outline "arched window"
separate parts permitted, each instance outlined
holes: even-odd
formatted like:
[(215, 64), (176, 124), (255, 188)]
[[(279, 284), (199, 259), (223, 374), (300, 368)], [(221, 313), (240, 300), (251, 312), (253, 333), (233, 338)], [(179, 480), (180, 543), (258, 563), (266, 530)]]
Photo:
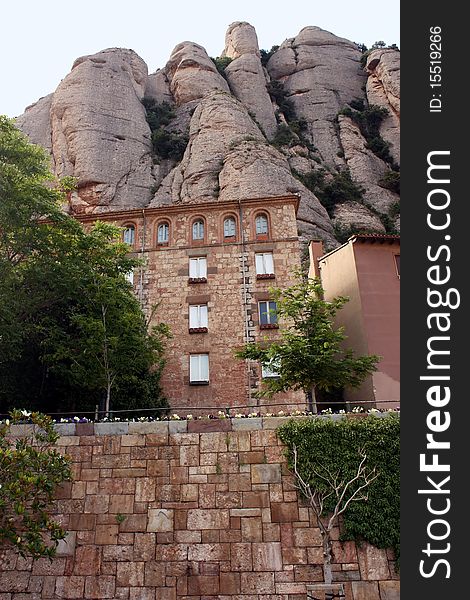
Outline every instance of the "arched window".
[(234, 218), (232, 217), (227, 217), (224, 221), (224, 237), (226, 238), (231, 237), (235, 237), (236, 233), (236, 222)]
[(127, 225), (124, 230), (123, 235), (123, 239), (124, 243), (129, 244), (127, 245), (133, 246), (135, 241), (135, 229), (134, 225)]
[(167, 223), (160, 223), (157, 229), (157, 243), (161, 244), (168, 243), (169, 239), (169, 224)]
[(266, 215), (264, 214), (259, 214), (256, 218), (255, 222), (256, 230), (256, 235), (267, 235), (268, 233), (268, 219)]
[(192, 239), (195, 240), (203, 240), (204, 238), (204, 223), (200, 218), (193, 223), (192, 228)]

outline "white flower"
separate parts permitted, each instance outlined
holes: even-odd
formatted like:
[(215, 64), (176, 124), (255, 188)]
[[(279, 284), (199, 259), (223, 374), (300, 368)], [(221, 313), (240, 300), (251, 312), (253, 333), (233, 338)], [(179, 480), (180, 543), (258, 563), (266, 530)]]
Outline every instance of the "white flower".
[(189, 420), (193, 420), (193, 418), (194, 418), (192, 414), (188, 414), (187, 416), (186, 414), (186, 418), (189, 422)]
[(174, 420), (180, 420), (179, 414), (178, 416), (175, 412), (174, 414), (171, 415), (171, 419)]
[(240, 413), (236, 413), (238, 414), (235, 414), (235, 418), (241, 418), (244, 416)]
[(280, 416), (286, 415), (284, 414), (286, 413), (282, 410), (278, 411), (277, 415)]
[(31, 416), (31, 412), (29, 412), (23, 409), (23, 410), (20, 411), (23, 416), (27, 417)]

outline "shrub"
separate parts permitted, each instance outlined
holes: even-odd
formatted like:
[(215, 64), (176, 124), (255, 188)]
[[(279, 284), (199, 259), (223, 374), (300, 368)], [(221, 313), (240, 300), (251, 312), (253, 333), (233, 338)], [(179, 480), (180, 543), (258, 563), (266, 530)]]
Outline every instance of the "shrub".
[(271, 80), (267, 85), (267, 89), (268, 93), (273, 101), (277, 104), (280, 110), (284, 115), (285, 119), (290, 122), (296, 119), (295, 109), (292, 100), (287, 97), (287, 93), (284, 89), (282, 83), (276, 80)]
[(367, 148), (371, 150), (374, 154), (388, 164), (395, 170), (398, 168), (389, 150), (389, 144), (380, 136), (380, 125), (384, 119), (389, 113), (386, 108), (375, 105), (370, 105), (364, 109), (364, 103), (356, 99), (350, 102), (350, 106), (344, 108), (338, 113), (352, 119), (358, 126), (367, 143)]
[(152, 140), (154, 152), (164, 159), (173, 159), (177, 161), (181, 160), (188, 143), (189, 139), (187, 136), (167, 131), (161, 128), (160, 128), (152, 133)]
[(280, 124), (277, 128), (276, 133), (274, 137), (272, 142), (274, 146), (279, 147), (292, 145), (292, 144), (296, 138), (295, 134), (293, 132), (289, 126), (285, 124)]
[(261, 62), (265, 68), (267, 64), (272, 55), (279, 49), (279, 45), (272, 45), (271, 50), (267, 51), (263, 49), (260, 50), (260, 54)]
[(219, 74), (223, 76), (222, 77), (226, 78), (225, 70), (227, 66), (231, 63), (233, 59), (229, 57), (225, 56), (223, 57), (211, 57), (211, 59), (216, 67)]
[[(0, 424), (0, 546), (12, 547), (23, 557), (30, 556), (34, 558), (54, 556), (59, 541), (65, 538), (66, 534), (58, 522), (54, 521), (49, 514), (55, 493), (60, 484), (71, 479), (70, 461), (53, 448), (59, 436), (54, 430), (51, 418), (43, 414), (17, 410), (10, 412), (10, 418)], [(10, 428), (14, 423), (22, 423), (18, 437), (13, 437)]]
[[(383, 419), (371, 416), (359, 420), (346, 418), (336, 421), (323, 419), (291, 420), (278, 429), (278, 436), (288, 449), (287, 454), (290, 468), (293, 468), (293, 447), (298, 450), (298, 469), (303, 479), (308, 482), (313, 490), (325, 491), (325, 478), (321, 478), (323, 473), (338, 474), (341, 481), (350, 481), (356, 472), (358, 452), (364, 452), (367, 456), (367, 468), (376, 470), (378, 476), (369, 487), (367, 501), (351, 502), (343, 515), (341, 539), (346, 540), (366, 541), (380, 548), (393, 548), (398, 560), (400, 533), (399, 521), (400, 511), (400, 445), (400, 421), (396, 415), (391, 414)], [(325, 501), (324, 514), (328, 514), (334, 506), (334, 493)]]
[(400, 173), (396, 171), (388, 171), (383, 178), (379, 180), (378, 184), (382, 187), (398, 194), (400, 194)]
[(169, 103), (165, 102), (158, 104), (152, 98), (144, 97), (142, 102), (146, 110), (147, 121), (151, 131), (151, 136), (154, 153), (163, 159), (172, 159), (177, 161), (181, 160), (189, 140), (188, 136), (180, 133), (167, 131), (164, 127), (170, 124), (171, 120), (175, 118), (175, 112)]

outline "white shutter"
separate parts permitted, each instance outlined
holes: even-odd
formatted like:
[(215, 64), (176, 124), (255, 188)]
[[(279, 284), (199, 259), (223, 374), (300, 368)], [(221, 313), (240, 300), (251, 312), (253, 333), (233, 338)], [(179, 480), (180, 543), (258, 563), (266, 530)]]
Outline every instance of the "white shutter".
[(265, 253), (264, 256), (264, 263), (265, 271), (263, 271), (267, 274), (273, 274), (274, 272), (273, 257), (272, 253)]
[(209, 359), (208, 354), (201, 354), (197, 355), (190, 355), (190, 382), (204, 382), (209, 381)]
[(263, 274), (265, 273), (264, 268), (263, 255), (261, 254), (257, 254), (255, 255), (256, 265), (256, 273), (259, 274)]
[(189, 276), (192, 278), (195, 278), (199, 276), (198, 273), (198, 258), (190, 258)]
[(204, 257), (200, 257), (198, 260), (199, 272), (198, 277), (207, 277), (207, 259)]
[(209, 381), (209, 358), (207, 354), (201, 354), (200, 357), (200, 380), (203, 381)]
[(200, 305), (199, 308), (199, 327), (208, 327), (208, 309), (207, 305)]
[(197, 355), (190, 355), (190, 381), (198, 381), (199, 365), (199, 356)]
[(198, 310), (199, 307), (196, 305), (191, 305), (189, 308), (189, 327), (191, 328), (195, 328), (199, 327)]

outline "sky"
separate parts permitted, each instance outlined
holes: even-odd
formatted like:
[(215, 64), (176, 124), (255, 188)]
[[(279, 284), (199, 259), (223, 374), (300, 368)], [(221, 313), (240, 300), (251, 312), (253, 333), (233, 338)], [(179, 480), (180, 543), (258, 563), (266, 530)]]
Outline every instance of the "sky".
[(223, 49), (226, 29), (233, 21), (248, 21), (256, 28), (260, 48), (269, 49), (296, 35), (304, 26), (315, 25), (358, 43), (364, 43), (369, 47), (377, 40), (399, 44), (399, 0), (389, 0), (385, 3), (374, 0), (363, 0), (356, 2), (349, 0), (270, 0), (214, 0), (81, 0), (74, 2), (59, 0), (6, 0), (2, 5), (2, 32), (0, 44), (2, 90), (0, 96), (0, 113), (13, 117), (22, 113), (27, 106), (53, 91), (70, 70), (75, 58), (111, 47), (132, 48), (147, 63), (150, 73), (165, 65), (174, 47), (182, 41), (192, 41), (204, 46), (210, 56), (219, 56)]

